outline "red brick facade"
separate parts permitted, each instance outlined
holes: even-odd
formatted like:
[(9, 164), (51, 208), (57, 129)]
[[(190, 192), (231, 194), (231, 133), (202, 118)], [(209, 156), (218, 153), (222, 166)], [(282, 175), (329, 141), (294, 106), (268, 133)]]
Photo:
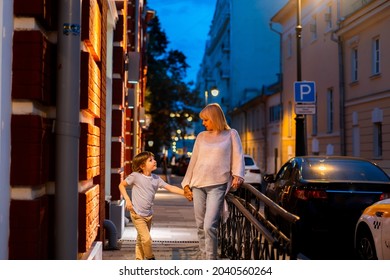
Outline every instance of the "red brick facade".
[[(12, 87), (12, 102), (17, 105), (12, 113), (11, 132), (11, 168), (10, 177), (12, 193), (10, 212), (9, 259), (55, 259), (54, 231), (55, 191), (55, 143), (56, 69), (57, 46), (54, 39), (46, 35), (57, 31), (57, 0), (14, 0), (14, 15), (19, 19), (28, 18), (38, 22), (38, 28), (14, 30), (13, 43)], [(106, 0), (82, 0), (80, 71), (80, 117), (79, 162), (79, 176), (80, 186), (69, 186), (79, 188), (78, 243), (79, 259), (89, 249), (94, 241), (105, 241), (103, 224), (107, 213), (105, 197), (106, 169), (117, 169), (111, 176), (111, 195), (113, 200), (121, 199), (117, 185), (131, 170), (123, 171), (127, 161), (133, 156), (125, 152), (132, 149), (133, 139), (125, 136), (127, 131), (133, 131), (133, 123), (126, 121), (126, 116), (132, 116), (132, 110), (124, 108), (127, 91), (125, 60), (127, 49), (128, 34), (134, 33), (133, 29), (141, 27), (132, 26), (132, 32), (128, 32), (127, 10), (128, 4), (136, 1), (115, 1), (118, 17), (114, 31), (112, 96), (107, 96), (107, 15), (110, 6)], [(111, 166), (106, 166), (106, 131), (108, 125), (112, 130)], [(112, 123), (106, 122), (106, 98), (112, 99)]]

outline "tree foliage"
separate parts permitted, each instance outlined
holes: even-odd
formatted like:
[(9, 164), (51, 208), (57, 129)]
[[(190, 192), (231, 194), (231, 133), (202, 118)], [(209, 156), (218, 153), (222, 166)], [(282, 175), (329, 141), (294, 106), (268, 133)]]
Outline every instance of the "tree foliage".
[(188, 120), (191, 116), (195, 121), (197, 118), (197, 112), (190, 107), (200, 103), (199, 95), (190, 89), (191, 84), (185, 83), (186, 71), (189, 66), (186, 62), (186, 57), (180, 50), (168, 50), (168, 46), (169, 42), (166, 35), (161, 29), (160, 23), (157, 16), (149, 22), (147, 31), (149, 38), (147, 49), (148, 65), (147, 81), (146, 108), (146, 113), (152, 118), (145, 134), (147, 143), (151, 139), (154, 143), (152, 151), (156, 153), (160, 152), (163, 145), (169, 147), (171, 143), (171, 138), (179, 128), (183, 137), (192, 123)]

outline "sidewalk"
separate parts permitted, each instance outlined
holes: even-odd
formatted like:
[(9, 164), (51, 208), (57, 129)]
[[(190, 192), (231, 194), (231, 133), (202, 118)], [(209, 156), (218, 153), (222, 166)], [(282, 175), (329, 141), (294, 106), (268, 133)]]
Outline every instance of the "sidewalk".
[[(153, 240), (153, 246), (156, 259), (161, 260), (189, 260), (196, 259), (198, 245), (193, 208), (193, 204), (183, 197), (164, 190), (159, 190), (156, 195), (154, 207), (154, 214), (151, 232)], [(119, 250), (103, 250), (103, 260), (134, 260), (136, 232), (130, 220), (126, 225), (124, 233), (122, 237), (118, 242)], [(183, 177), (168, 174), (168, 183), (179, 186)]]

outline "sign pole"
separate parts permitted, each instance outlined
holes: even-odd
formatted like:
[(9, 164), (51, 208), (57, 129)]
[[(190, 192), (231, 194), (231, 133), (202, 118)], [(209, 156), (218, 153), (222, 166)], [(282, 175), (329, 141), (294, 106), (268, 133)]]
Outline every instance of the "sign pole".
[[(297, 156), (304, 156), (307, 154), (306, 147), (305, 115), (301, 114), (297, 114), (295, 119), (296, 121), (296, 132), (295, 155)], [(302, 30), (301, 19), (301, 0), (297, 0), (297, 16), (296, 37), (297, 59), (297, 82), (302, 81), (301, 72), (302, 72), (301, 67), (301, 34)]]

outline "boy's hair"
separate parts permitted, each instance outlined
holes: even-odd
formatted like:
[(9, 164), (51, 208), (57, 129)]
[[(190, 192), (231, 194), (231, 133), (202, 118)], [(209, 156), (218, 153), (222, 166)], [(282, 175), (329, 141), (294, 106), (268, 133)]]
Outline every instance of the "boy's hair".
[(208, 104), (199, 114), (200, 118), (203, 119), (208, 119), (212, 121), (216, 130), (220, 131), (224, 130), (228, 130), (230, 129), (229, 125), (228, 125), (224, 114), (222, 109), (218, 103), (211, 103), (213, 104)]
[(150, 157), (154, 157), (154, 154), (151, 152), (147, 151), (143, 151), (135, 156), (133, 159), (132, 166), (133, 171), (137, 172), (142, 173), (142, 169), (141, 167)]

